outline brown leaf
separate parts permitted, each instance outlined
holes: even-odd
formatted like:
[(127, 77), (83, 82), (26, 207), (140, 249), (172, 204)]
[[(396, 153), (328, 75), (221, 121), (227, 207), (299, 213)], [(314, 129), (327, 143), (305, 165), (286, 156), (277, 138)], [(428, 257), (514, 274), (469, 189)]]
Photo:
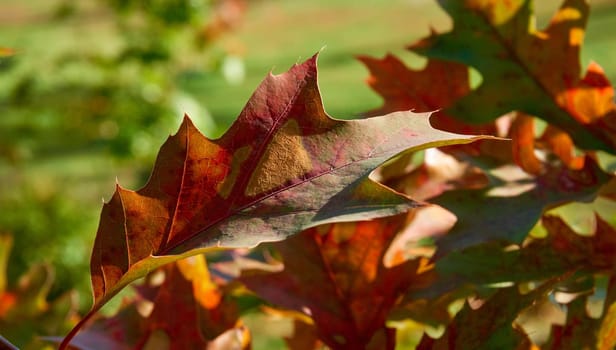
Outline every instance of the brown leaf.
[(549, 234), (548, 239), (554, 250), (572, 263), (576, 264), (580, 268), (584, 267), (588, 268), (592, 268), (594, 272), (612, 270), (616, 265), (616, 230), (599, 216), (596, 215), (597, 228), (593, 236), (587, 237), (579, 235), (568, 226), (563, 219), (557, 216), (547, 215), (542, 218), (542, 222)]
[(520, 113), (516, 113), (516, 117), (511, 127), (511, 137), (513, 141), (513, 146), (512, 150), (514, 161), (526, 172), (533, 175), (540, 175), (544, 170), (543, 164), (537, 157), (535, 154), (535, 145), (534, 122), (533, 117)]
[(499, 181), (498, 185), (478, 190), (460, 190), (448, 191), (430, 201), (452, 212), (458, 219), (452, 230), (437, 241), (438, 249), (436, 255), (441, 256), (455, 250), (460, 250), (484, 242), (499, 242), (505, 244), (520, 244), (541, 217), (545, 210), (574, 201), (592, 201), (598, 194), (602, 186), (609, 181), (610, 176), (602, 171), (592, 159), (586, 157), (584, 168), (576, 170), (560, 165), (550, 167), (540, 176), (532, 178), (515, 167), (510, 166), (491, 170), (488, 175), (492, 178)]

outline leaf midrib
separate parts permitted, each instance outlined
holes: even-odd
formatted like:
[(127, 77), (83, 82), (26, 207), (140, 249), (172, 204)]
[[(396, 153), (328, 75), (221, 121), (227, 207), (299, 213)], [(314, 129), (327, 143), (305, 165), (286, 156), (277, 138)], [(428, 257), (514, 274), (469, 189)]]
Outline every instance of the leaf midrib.
[(271, 196), (281, 191), (275, 192), (264, 197), (259, 198), (247, 204), (236, 209), (233, 208), (236, 201), (240, 196), (237, 192), (244, 190), (250, 178), (254, 172), (260, 161), (265, 149), (270, 143), (281, 121), (285, 117), (296, 101), (306, 84), (306, 75), (302, 80), (298, 81), (294, 94), (276, 118), (274, 123), (256, 152), (256, 157), (252, 157), (245, 171), (240, 174), (239, 180), (233, 188), (230, 195), (231, 201), (227, 208), (226, 212), (210, 224), (170, 246), (166, 246), (168, 237), (173, 227), (177, 210), (181, 197), (180, 195), (184, 188), (184, 180), (190, 140), (187, 133), (186, 148), (186, 154), (183, 166), (182, 178), (172, 221), (168, 229), (165, 233), (165, 240), (161, 241), (165, 248), (159, 248), (159, 254), (164, 255), (189, 240), (239, 212), (250, 206)]
[[(474, 11), (482, 20), (487, 26), (489, 31), (496, 40), (499, 45), (504, 48), (509, 57), (522, 69), (526, 76), (538, 86), (541, 92), (548, 97), (549, 100), (560, 110), (569, 115), (569, 111), (555, 101), (555, 96), (553, 96), (551, 92), (543, 83), (538, 76), (534, 74), (514, 49), (507, 44), (507, 42), (497, 29), (490, 21), (486, 14), (482, 11)], [(524, 32), (525, 35), (531, 36), (535, 36), (534, 33), (528, 32)], [(515, 13), (514, 19), (519, 14)], [(541, 99), (541, 101), (545, 101), (545, 99)]]

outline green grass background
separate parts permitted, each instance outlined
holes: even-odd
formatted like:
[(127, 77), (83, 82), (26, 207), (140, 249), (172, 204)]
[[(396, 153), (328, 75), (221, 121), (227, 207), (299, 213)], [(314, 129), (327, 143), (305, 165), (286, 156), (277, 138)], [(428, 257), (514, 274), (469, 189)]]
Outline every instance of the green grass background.
[[(92, 0), (82, 1), (83, 15), (64, 21), (55, 20), (53, 15), (61, 2), (42, 0), (1, 0), (0, 5), (0, 47), (16, 48), (20, 63), (18, 67), (0, 70), (0, 132), (20, 145), (16, 152), (25, 154), (12, 162), (0, 148), (0, 232), (15, 235), (15, 249), (9, 263), (9, 280), (13, 283), (32, 263), (46, 261), (58, 269), (52, 297), (70, 288), (80, 290), (82, 311), (90, 305), (88, 262), (102, 200), (111, 197), (116, 179), (124, 186), (135, 189), (144, 184), (158, 149), (168, 134), (175, 132), (184, 111), (188, 112), (203, 132), (210, 137), (219, 137), (233, 121), (267, 72), (281, 73), (319, 51), (319, 82), (326, 111), (335, 118), (351, 118), (380, 105), (381, 99), (365, 85), (367, 70), (355, 59), (355, 55), (381, 56), (393, 52), (413, 67), (422, 67), (424, 60), (405, 50), (405, 46), (428, 34), (431, 27), (441, 31), (451, 28), (451, 21), (433, 0), (355, 1), (343, 0), (289, 1), (271, 0), (249, 1), (246, 15), (239, 27), (212, 44), (207, 50), (221, 54), (223, 64), (208, 62), (169, 73), (183, 99), (175, 99), (175, 110), (157, 131), (129, 131), (140, 150), (138, 159), (121, 157), (91, 145), (78, 145), (55, 152), (37, 144), (64, 144), (72, 135), (45, 133), (59, 116), (39, 111), (35, 114), (18, 111), (3, 102), (19, 75), (34, 72), (41, 87), (61, 79), (85, 81), (99, 79), (95, 72), (79, 66), (66, 70), (59, 76), (49, 69), (50, 62), (67, 52), (97, 51), (113, 53), (119, 44), (111, 13)], [(594, 0), (582, 54), (582, 63), (585, 67), (592, 59), (603, 67), (611, 81), (616, 81), (616, 1)], [(546, 26), (559, 1), (536, 1), (538, 28)], [(242, 79), (231, 81), (224, 73), (225, 61), (230, 64), (239, 63)], [(79, 95), (66, 94), (63, 98), (78, 103)], [(116, 120), (116, 127), (122, 130), (127, 120)]]

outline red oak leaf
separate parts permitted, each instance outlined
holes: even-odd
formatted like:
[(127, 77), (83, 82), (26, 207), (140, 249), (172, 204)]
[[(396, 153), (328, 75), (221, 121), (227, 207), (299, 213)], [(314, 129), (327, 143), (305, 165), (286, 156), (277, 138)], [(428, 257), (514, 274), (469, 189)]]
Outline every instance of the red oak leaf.
[(392, 240), (404, 223), (405, 216), (394, 217), (362, 222), (331, 224), (310, 229), (274, 245), (281, 254), (285, 270), (273, 273), (256, 270), (244, 270), (240, 279), (246, 286), (271, 303), (304, 313), (312, 318), (319, 338), (328, 346), (338, 349), (393, 349), (395, 337), (393, 330), (386, 327), (385, 322), (388, 314), (411, 284), (419, 279), (418, 274), (424, 266), (420, 264), (420, 259), (404, 262), (389, 268), (384, 265), (384, 256)]
[[(329, 222), (363, 220), (395, 214), (416, 206), (415, 202), (369, 179), (370, 172), (387, 159), (402, 151), (469, 142), (481, 137), (459, 135), (433, 129), (428, 122), (429, 113), (399, 112), (380, 117), (348, 121), (332, 119), (324, 111), (318, 87), (315, 56), (303, 63), (296, 65), (284, 74), (268, 76), (255, 91), (237, 120), (220, 139), (210, 140), (198, 132), (189, 119), (185, 119), (177, 134), (170, 137), (161, 148), (152, 174), (147, 184), (136, 192), (119, 187), (109, 202), (104, 205), (91, 259), (91, 271), (95, 304), (81, 324), (127, 284), (157, 267), (189, 255), (221, 248), (252, 247), (262, 242), (280, 240), (304, 229)], [(79, 325), (66, 337), (67, 341), (79, 330)]]

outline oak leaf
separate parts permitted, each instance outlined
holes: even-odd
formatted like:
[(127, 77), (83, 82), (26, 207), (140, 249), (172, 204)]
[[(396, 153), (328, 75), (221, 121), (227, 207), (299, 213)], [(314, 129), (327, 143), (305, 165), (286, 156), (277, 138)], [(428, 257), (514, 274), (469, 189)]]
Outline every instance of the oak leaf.
[[(438, 197), (431, 199), (431, 203), (438, 204), (456, 215), (458, 221), (451, 231), (437, 241), (437, 256), (442, 256), (454, 250), (459, 250), (485, 242), (495, 242), (520, 244), (540, 218), (545, 210), (573, 201), (592, 201), (598, 194), (602, 186), (610, 180), (610, 176), (602, 171), (592, 159), (586, 158), (582, 169), (574, 170), (562, 165), (551, 168), (539, 177), (530, 177), (513, 167), (501, 167), (488, 172), (496, 185), (486, 189), (474, 190), (458, 190), (446, 192)], [(476, 215), (479, 211), (483, 215)]]
[(481, 305), (472, 307), (467, 303), (448, 326), (443, 335), (436, 340), (425, 335), (417, 348), (418, 350), (441, 349), (520, 349), (529, 348), (530, 344), (528, 337), (518, 325), (513, 323), (520, 312), (532, 305), (536, 300), (546, 296), (552, 289), (556, 281), (553, 278), (527, 294), (520, 294), (516, 286), (499, 290), (487, 299), (481, 301)]
[(616, 230), (600, 216), (596, 215), (596, 229), (593, 235), (589, 237), (582, 236), (569, 227), (562, 218), (557, 216), (547, 215), (542, 218), (542, 222), (549, 234), (546, 239), (556, 253), (562, 255), (570, 264), (575, 265), (580, 269), (585, 268), (597, 272), (608, 272), (614, 269), (616, 265)]
[[(609, 272), (616, 263), (614, 256), (616, 249), (616, 231), (600, 217), (596, 216), (597, 227), (592, 236), (583, 236), (573, 231), (562, 218), (552, 215), (544, 215), (541, 221), (547, 232), (546, 238), (529, 238), (522, 244), (504, 246), (495, 241), (475, 245), (459, 251), (450, 252), (436, 262), (435, 271), (438, 277), (435, 283), (428, 287), (445, 292), (470, 284), (478, 286), (507, 283), (519, 283), (543, 280), (576, 272), (581, 276)], [(422, 291), (413, 291), (411, 297), (426, 294), (427, 290)]]
[(312, 228), (274, 245), (281, 254), (284, 265), (283, 271), (273, 273), (256, 270), (243, 271), (240, 281), (267, 301), (279, 306), (302, 312), (311, 317), (320, 339), (327, 345), (336, 349), (393, 349), (395, 342), (394, 330), (387, 328), (385, 324), (388, 314), (411, 284), (420, 280), (420, 259), (406, 261), (389, 268), (384, 265), (385, 254), (395, 235), (404, 224), (404, 214), (393, 217), (361, 222), (331, 224)]
[(418, 112), (436, 111), (431, 120), (434, 126), (442, 130), (472, 134), (483, 134), (492, 135), (496, 134), (496, 127), (492, 122), (481, 125), (471, 125), (448, 114), (438, 110), (451, 106), (460, 98), (471, 92), (470, 85), (468, 67), (459, 63), (434, 59), (429, 60), (424, 68), (420, 70), (409, 69), (401, 60), (390, 54), (381, 59), (364, 56), (357, 57), (369, 70), (371, 75), (367, 80), (368, 85), (380, 95), (384, 100), (383, 106), (367, 113), (367, 115), (379, 115), (401, 110), (412, 110)]
[[(387, 159), (402, 151), (469, 142), (479, 138), (440, 131), (432, 128), (428, 121), (430, 113), (397, 112), (385, 116), (347, 121), (332, 119), (325, 113), (318, 88), (315, 56), (303, 63), (295, 65), (285, 74), (267, 76), (247, 103), (237, 120), (221, 138), (212, 141), (199, 133), (187, 117), (176, 134), (170, 137), (161, 148), (152, 174), (147, 184), (139, 191), (130, 191), (119, 186), (109, 202), (104, 205), (91, 259), (91, 268), (94, 302), (91, 312), (82, 320), (81, 325), (123, 287), (157, 267), (190, 255), (221, 248), (251, 247), (266, 241), (277, 241), (304, 229), (329, 222), (363, 220), (395, 214), (414, 207), (417, 203), (369, 179), (370, 172)], [(67, 341), (79, 330), (79, 324), (67, 337)]]
[(587, 314), (586, 307), (588, 296), (579, 296), (574, 300), (567, 304), (567, 315), (565, 325), (552, 325), (552, 333), (548, 343), (544, 345), (543, 349), (561, 349), (566, 350), (599, 348), (594, 346), (598, 344), (597, 330), (600, 325), (600, 320), (592, 318)]
[[(596, 64), (591, 65), (586, 77), (582, 78), (579, 55), (589, 11), (588, 3), (584, 0), (566, 0), (544, 31), (535, 30), (531, 0), (486, 0), (466, 0), (461, 1), (439, 1), (444, 10), (453, 18), (454, 26), (451, 32), (432, 35), (410, 46), (410, 50), (433, 59), (450, 60), (474, 67), (481, 73), (483, 79), (481, 85), (445, 111), (466, 121), (487, 122), (513, 110), (518, 110), (543, 119), (568, 133), (577, 145), (585, 149), (600, 149), (613, 153), (616, 145), (614, 102), (609, 99), (609, 83)], [(596, 100), (602, 101), (601, 108), (597, 108)]]
[[(110, 349), (138, 349), (157, 348), (178, 349), (227, 349), (231, 348), (250, 349), (250, 336), (247, 329), (238, 320), (237, 307), (231, 300), (227, 299), (223, 288), (212, 282), (203, 255), (197, 255), (163, 267), (155, 274), (163, 274), (146, 280), (145, 285), (139, 286), (137, 295), (133, 300), (126, 302), (117, 314), (108, 318), (101, 317), (94, 320), (72, 340), (70, 346), (83, 350)], [(155, 282), (160, 277), (165, 279), (158, 287)]]

